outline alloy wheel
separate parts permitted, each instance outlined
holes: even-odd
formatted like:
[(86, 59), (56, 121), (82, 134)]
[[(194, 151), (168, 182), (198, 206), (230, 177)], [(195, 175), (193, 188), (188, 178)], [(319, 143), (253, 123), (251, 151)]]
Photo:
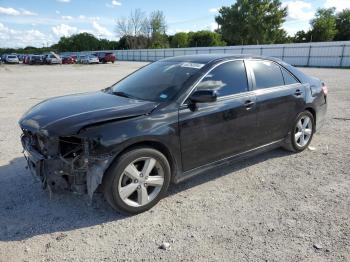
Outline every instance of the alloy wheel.
[(296, 145), (300, 147), (304, 147), (309, 141), (312, 135), (313, 124), (311, 119), (309, 116), (305, 115), (299, 119), (295, 128), (294, 137)]
[(120, 197), (124, 203), (130, 206), (136, 207), (145, 206), (157, 197), (161, 190), (163, 186), (164, 182), (164, 170), (159, 161), (154, 158), (150, 157), (144, 157), (136, 160), (129, 164), (124, 170), (119, 180), (118, 187), (118, 192)]

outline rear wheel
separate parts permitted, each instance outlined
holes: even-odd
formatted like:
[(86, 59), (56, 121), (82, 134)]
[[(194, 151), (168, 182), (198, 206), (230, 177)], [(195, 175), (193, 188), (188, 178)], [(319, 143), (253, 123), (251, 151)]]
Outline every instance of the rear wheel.
[(314, 132), (315, 128), (314, 119), (313, 115), (308, 111), (303, 111), (305, 112), (300, 113), (297, 118), (290, 132), (290, 136), (286, 142), (285, 148), (290, 151), (296, 152), (300, 152), (306, 149), (311, 142)]
[(105, 197), (108, 202), (115, 210), (130, 214), (135, 214), (143, 212), (151, 208), (158, 203), (165, 194), (169, 185), (171, 173), (169, 164), (165, 156), (160, 152), (152, 148), (136, 148), (125, 153), (114, 162), (105, 175), (103, 182), (103, 188)]

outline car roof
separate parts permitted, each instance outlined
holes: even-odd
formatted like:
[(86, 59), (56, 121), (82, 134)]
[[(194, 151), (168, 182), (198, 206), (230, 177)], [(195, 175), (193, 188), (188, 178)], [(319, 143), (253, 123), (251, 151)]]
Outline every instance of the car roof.
[(248, 54), (197, 54), (193, 55), (187, 55), (172, 57), (170, 57), (159, 61), (180, 62), (199, 63), (204, 64), (215, 63), (221, 61), (237, 59), (260, 59), (269, 60), (278, 63), (289, 71), (298, 79), (303, 83), (306, 83), (310, 81), (310, 77), (309, 77), (301, 71), (280, 59), (272, 57), (268, 57), (256, 55)]
[(166, 58), (159, 61), (180, 62), (205, 63), (206, 65), (207, 63), (214, 62), (217, 60), (224, 60), (248, 58), (257, 59), (264, 59), (279, 62), (280, 60), (275, 58), (260, 56), (248, 54), (198, 54), (194, 55), (187, 55), (172, 57)]

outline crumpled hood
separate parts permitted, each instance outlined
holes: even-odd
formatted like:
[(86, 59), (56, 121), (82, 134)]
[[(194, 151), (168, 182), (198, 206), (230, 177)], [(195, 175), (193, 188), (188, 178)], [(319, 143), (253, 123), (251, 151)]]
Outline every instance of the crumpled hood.
[(41, 132), (47, 135), (54, 135), (58, 136), (71, 135), (76, 133), (85, 126), (101, 122), (116, 120), (122, 118), (134, 117), (150, 113), (158, 104), (154, 102), (135, 100), (114, 95), (100, 91), (58, 97), (46, 100), (33, 107), (23, 115), (19, 122), (21, 128), (34, 132)]

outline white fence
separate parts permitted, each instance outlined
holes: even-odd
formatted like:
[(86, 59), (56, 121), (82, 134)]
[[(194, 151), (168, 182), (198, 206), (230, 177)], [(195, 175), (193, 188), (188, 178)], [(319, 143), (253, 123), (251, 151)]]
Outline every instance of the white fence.
[(194, 54), (220, 53), (225, 54), (250, 54), (274, 57), (279, 58), (290, 64), (297, 66), (324, 67), (350, 67), (350, 41), (344, 41), (340, 42), (329, 42), (290, 44), (266, 45), (236, 46), (214, 47), (182, 48), (154, 49), (122, 50), (109, 50), (116, 54), (118, 60), (127, 61), (154, 61), (169, 57)]

